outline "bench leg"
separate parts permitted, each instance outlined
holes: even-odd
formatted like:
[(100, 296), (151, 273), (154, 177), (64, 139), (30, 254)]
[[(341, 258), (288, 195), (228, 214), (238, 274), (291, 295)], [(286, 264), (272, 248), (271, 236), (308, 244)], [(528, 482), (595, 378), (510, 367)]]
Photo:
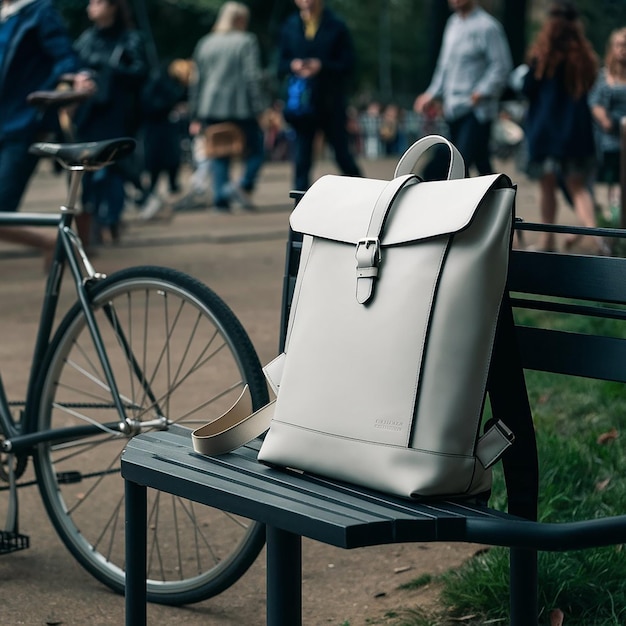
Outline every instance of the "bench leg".
[(125, 554), (126, 564), (125, 587), (125, 626), (146, 626), (147, 620), (146, 574), (147, 542), (147, 488), (127, 480), (125, 484)]
[(302, 626), (302, 589), (301, 584), (302, 572), (301, 537), (292, 533), (268, 526), (266, 530), (267, 546), (266, 551), (267, 557), (267, 626)]
[(510, 626), (525, 626), (538, 625), (538, 585), (537, 562), (537, 551), (531, 549), (511, 548), (510, 553)]

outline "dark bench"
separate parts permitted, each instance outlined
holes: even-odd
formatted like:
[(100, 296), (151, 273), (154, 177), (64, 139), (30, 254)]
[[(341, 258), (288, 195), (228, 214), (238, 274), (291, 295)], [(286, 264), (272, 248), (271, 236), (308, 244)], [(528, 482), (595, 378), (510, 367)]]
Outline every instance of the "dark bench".
[[(537, 622), (537, 551), (564, 551), (626, 543), (626, 516), (555, 524), (535, 522), (469, 502), (412, 502), (332, 481), (265, 467), (256, 461), (258, 441), (215, 459), (194, 454), (189, 431), (174, 427), (168, 431), (141, 435), (130, 440), (122, 459), (122, 473), (126, 481), (127, 568), (126, 596), (127, 624), (145, 625), (146, 487), (152, 487), (267, 524), (267, 623), (273, 626), (296, 626), (301, 623), (301, 536), (339, 547), (348, 548), (404, 542), (467, 542), (510, 547), (510, 613), (512, 626), (527, 626)], [(533, 309), (564, 315), (582, 315), (626, 321), (626, 259), (569, 254), (513, 251), (509, 281), (514, 310)], [(516, 326), (524, 368), (615, 381), (626, 382), (626, 340), (604, 335), (583, 335), (544, 328)], [(282, 329), (285, 327), (299, 252), (299, 241), (289, 241), (284, 286)], [(536, 477), (531, 463), (528, 492), (520, 495), (536, 507)], [(590, 233), (585, 228), (555, 227), (555, 231)], [(626, 237), (626, 231), (595, 231), (614, 237)], [(539, 230), (540, 225), (517, 225), (524, 230)]]

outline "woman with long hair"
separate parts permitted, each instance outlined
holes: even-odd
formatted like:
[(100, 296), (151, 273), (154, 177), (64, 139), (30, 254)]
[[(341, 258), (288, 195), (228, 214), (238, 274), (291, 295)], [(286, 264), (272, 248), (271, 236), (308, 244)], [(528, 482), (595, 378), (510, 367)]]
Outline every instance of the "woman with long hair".
[[(571, 198), (576, 215), (583, 226), (594, 227), (596, 223), (594, 204), (587, 182), (595, 168), (595, 144), (588, 96), (598, 73), (598, 61), (591, 44), (584, 34), (584, 29), (575, 5), (567, 0), (551, 2), (547, 19), (528, 50), (527, 61), (530, 68), (524, 82), (523, 91), (529, 102), (525, 125), (529, 161), (528, 172), (530, 177), (540, 182), (540, 207), (543, 223), (555, 224), (557, 212), (557, 190), (561, 179)], [(556, 249), (554, 234), (545, 232), (539, 248), (550, 251)], [(599, 254), (609, 253), (606, 243), (600, 238), (594, 240)]]
[(597, 180), (608, 184), (608, 205), (616, 210), (620, 203), (619, 190), (620, 170), (620, 120), (626, 116), (626, 26), (613, 31), (608, 40), (604, 64), (589, 98), (593, 116), (598, 126), (598, 149), (600, 161)]

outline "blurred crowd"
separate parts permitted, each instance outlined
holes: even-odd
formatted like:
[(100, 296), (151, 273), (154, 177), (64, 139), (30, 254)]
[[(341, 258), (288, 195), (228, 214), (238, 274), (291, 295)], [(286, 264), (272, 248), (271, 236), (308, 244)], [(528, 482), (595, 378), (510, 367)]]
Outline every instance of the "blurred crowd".
[[(294, 0), (294, 11), (285, 21), (277, 38), (274, 83), (282, 85), (280, 94), (269, 95), (257, 37), (249, 30), (250, 10), (243, 2), (224, 1), (212, 30), (198, 41), (190, 58), (149, 62), (145, 39), (133, 23), (129, 0), (84, 0), (90, 26), (72, 42), (51, 0), (1, 0), (0, 57), (3, 67), (0, 133), (0, 210), (17, 210), (36, 163), (28, 153), (29, 143), (44, 136), (67, 141), (92, 141), (125, 135), (137, 138), (138, 149), (131, 159), (86, 176), (78, 228), (85, 246), (117, 241), (124, 211), (135, 210), (138, 220), (148, 220), (199, 204), (227, 214), (235, 206), (254, 211), (254, 193), (266, 161), (287, 161), (293, 164), (291, 188), (308, 189), (313, 161), (321, 154), (333, 157), (342, 175), (361, 176), (358, 160), (400, 156), (418, 138), (435, 132), (451, 139), (465, 159), (468, 174), (492, 172), (491, 156), (515, 156), (520, 169), (539, 185), (543, 220), (556, 220), (556, 192), (560, 189), (584, 225), (597, 224), (593, 196), (596, 179), (610, 184), (609, 207), (619, 205), (619, 121), (626, 113), (626, 29), (616, 28), (607, 44), (606, 57), (598, 60), (586, 36), (574, 1), (554, 0), (522, 66), (513, 68), (503, 27), (474, 0), (448, 0), (452, 13), (446, 25), (438, 62), (429, 86), (408, 109), (393, 102), (370, 101), (359, 109), (350, 105), (347, 90), (356, 60), (348, 25), (321, 0)], [(90, 96), (83, 102), (59, 111), (35, 111), (24, 103), (29, 92), (43, 89), (77, 90)], [(17, 234), (0, 231), (0, 237), (48, 249), (52, 243), (30, 233)], [(426, 179), (444, 178), (445, 170), (434, 156)], [(180, 171), (184, 164), (194, 170), (190, 181), (183, 184)], [(554, 242), (546, 239), (542, 247), (552, 250)]]

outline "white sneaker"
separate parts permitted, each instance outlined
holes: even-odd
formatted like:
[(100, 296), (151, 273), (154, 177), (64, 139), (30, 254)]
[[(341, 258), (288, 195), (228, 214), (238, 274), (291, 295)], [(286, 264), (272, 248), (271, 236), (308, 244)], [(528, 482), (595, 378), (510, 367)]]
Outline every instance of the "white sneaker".
[(252, 200), (251, 194), (247, 191), (238, 186), (233, 186), (231, 190), (230, 195), (232, 200), (243, 208), (250, 211), (257, 209)]
[(164, 205), (162, 199), (156, 194), (151, 194), (140, 211), (138, 217), (140, 220), (147, 221), (152, 219), (160, 212)]
[(199, 194), (209, 192), (211, 188), (210, 160), (205, 160), (198, 165), (193, 172), (190, 179), (190, 188)]

